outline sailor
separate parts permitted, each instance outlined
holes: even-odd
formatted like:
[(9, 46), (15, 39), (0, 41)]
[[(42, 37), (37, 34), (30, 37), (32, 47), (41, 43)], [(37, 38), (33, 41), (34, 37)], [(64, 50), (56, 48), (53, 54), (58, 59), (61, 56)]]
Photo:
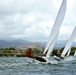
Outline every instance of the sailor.
[(33, 53), (31, 48), (29, 48), (26, 52), (26, 57), (35, 58), (35, 55)]
[(41, 62), (45, 62), (47, 61), (43, 58), (39, 56), (34, 55), (31, 48), (29, 48), (26, 52), (26, 57), (32, 58)]

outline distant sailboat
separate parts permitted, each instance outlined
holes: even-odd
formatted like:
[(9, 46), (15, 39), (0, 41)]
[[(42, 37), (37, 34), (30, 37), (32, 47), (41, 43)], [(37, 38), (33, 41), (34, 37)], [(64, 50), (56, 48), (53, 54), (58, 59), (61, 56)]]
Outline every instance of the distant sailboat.
[[(63, 48), (63, 52), (62, 52), (61, 56), (54, 56), (55, 59), (59, 61), (62, 59), (64, 59), (65, 56), (69, 56), (70, 54), (71, 49), (70, 49), (73, 42), (76, 37), (76, 27), (75, 27), (67, 43), (64, 49)], [(74, 55), (76, 55), (75, 53)]]
[(75, 50), (74, 56), (76, 56), (76, 52)]
[(70, 47), (66, 56), (69, 56), (71, 51)]
[(75, 27), (72, 33), (72, 34), (69, 39), (61, 55), (61, 57), (64, 57), (71, 46), (76, 37), (76, 27)]

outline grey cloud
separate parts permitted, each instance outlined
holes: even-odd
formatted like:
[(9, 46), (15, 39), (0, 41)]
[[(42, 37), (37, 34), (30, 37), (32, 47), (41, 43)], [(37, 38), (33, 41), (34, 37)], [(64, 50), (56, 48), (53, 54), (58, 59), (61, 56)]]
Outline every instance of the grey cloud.
[[(55, 0), (0, 0), (0, 39), (4, 38), (7, 39), (9, 38), (14, 39), (21, 38), (29, 40), (44, 40), (48, 39), (48, 33), (47, 36), (45, 35), (46, 31), (46, 27), (44, 26), (48, 26), (48, 23), (44, 22), (47, 21), (54, 21), (56, 17), (59, 7), (55, 8), (53, 2)], [(42, 25), (45, 23), (46, 23), (46, 25)], [(60, 1), (62, 0), (57, 0)], [(50, 26), (52, 26), (51, 24)], [(44, 23), (41, 23), (42, 22)]]
[(4, 14), (9, 15), (10, 14), (14, 14), (18, 12), (22, 13), (26, 13), (32, 11), (38, 11), (47, 12), (51, 12), (52, 8), (54, 10), (51, 6), (53, 5), (50, 0), (45, 1), (47, 0), (10, 0), (12, 1), (8, 0), (9, 1), (6, 3), (4, 3), (4, 1), (5, 1), (6, 2), (7, 0), (4, 0), (2, 2), (2, 0), (0, 2), (0, 14)]

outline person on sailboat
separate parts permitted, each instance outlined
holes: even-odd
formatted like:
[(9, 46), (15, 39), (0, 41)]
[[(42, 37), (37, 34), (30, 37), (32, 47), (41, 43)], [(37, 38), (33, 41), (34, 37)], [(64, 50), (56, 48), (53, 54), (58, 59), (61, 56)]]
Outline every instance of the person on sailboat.
[(44, 58), (34, 55), (31, 48), (29, 48), (26, 52), (26, 57), (32, 58), (41, 62), (46, 62), (46, 60)]
[(26, 52), (26, 57), (35, 58), (35, 55), (33, 53), (31, 48), (29, 48)]

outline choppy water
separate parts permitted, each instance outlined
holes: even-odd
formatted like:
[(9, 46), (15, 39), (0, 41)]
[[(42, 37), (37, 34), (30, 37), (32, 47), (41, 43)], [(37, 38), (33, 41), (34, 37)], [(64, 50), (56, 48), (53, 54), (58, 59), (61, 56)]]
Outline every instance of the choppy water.
[(65, 59), (65, 60), (60, 62), (57, 64), (32, 64), (34, 63), (30, 64), (26, 61), (26, 57), (0, 57), (0, 75), (76, 75), (76, 57), (69, 57)]

